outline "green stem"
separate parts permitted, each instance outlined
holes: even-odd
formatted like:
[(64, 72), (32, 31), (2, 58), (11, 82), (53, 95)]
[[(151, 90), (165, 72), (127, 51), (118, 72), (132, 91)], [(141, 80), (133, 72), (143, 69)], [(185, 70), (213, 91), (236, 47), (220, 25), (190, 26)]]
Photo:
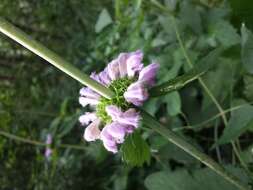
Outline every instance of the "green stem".
[(90, 77), (83, 73), (78, 69), (63, 59), (55, 53), (48, 49), (46, 47), (32, 39), (26, 34), (20, 30), (4, 19), (0, 18), (0, 32), (1, 32), (20, 44), (47, 61), (56, 67), (76, 80), (92, 89), (103, 96), (107, 98), (111, 98), (113, 95), (113, 93), (105, 87), (94, 80), (93, 81)]
[(220, 165), (208, 156), (200, 151), (192, 145), (170, 130), (166, 128), (158, 122), (150, 115), (144, 111), (142, 111), (142, 113), (143, 121), (150, 127), (155, 131), (164, 137), (168, 140), (176, 145), (203, 163), (218, 174), (242, 190), (249, 190), (249, 187), (241, 182), (238, 178), (234, 176), (227, 171)]
[[(29, 144), (37, 146), (47, 146), (47, 144), (43, 142), (38, 141), (29, 139), (14, 135), (4, 131), (0, 130), (0, 135), (13, 140)], [(86, 150), (86, 147), (76, 145), (64, 144), (60, 144), (59, 147), (62, 148), (68, 148), (80, 150)]]

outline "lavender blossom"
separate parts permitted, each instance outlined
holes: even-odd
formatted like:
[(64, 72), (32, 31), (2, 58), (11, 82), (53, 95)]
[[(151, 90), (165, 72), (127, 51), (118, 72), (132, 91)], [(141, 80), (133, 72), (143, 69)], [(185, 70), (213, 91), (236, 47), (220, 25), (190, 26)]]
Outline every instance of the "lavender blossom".
[(127, 63), (127, 72), (129, 77), (131, 77), (135, 76), (135, 74), (139, 73), (143, 67), (143, 64), (141, 62), (143, 58), (143, 54), (142, 52), (138, 50), (138, 51), (131, 53), (128, 59), (127, 60), (126, 65)]
[(106, 109), (108, 115), (111, 116), (112, 120), (115, 121), (116, 121), (122, 124), (132, 126), (136, 128), (138, 127), (138, 123), (140, 119), (140, 116), (138, 112), (136, 112), (136, 110), (132, 108), (128, 109), (126, 112), (122, 112), (121, 109), (113, 105), (109, 105), (111, 106), (107, 106)]
[(139, 77), (138, 81), (142, 81), (143, 82), (147, 85), (152, 86), (155, 84), (155, 77), (157, 72), (159, 68), (159, 64), (155, 63), (153, 63), (145, 67), (140, 71), (139, 76)]
[(86, 128), (84, 134), (84, 136), (83, 136), (86, 141), (91, 142), (89, 141), (94, 141), (100, 138), (100, 134), (101, 132), (99, 128), (100, 121), (101, 120), (97, 119), (95, 120), (87, 127)]
[(97, 105), (99, 102), (100, 95), (97, 94), (97, 93), (86, 87), (84, 89), (83, 87), (80, 91), (81, 98), (80, 96), (79, 98), (79, 102), (84, 108), (87, 105)]
[(50, 146), (52, 143), (52, 135), (51, 134), (47, 134), (45, 143), (46, 143), (47, 146), (45, 151), (44, 156), (48, 159), (49, 159), (52, 153), (52, 148), (51, 150)]
[(88, 125), (88, 124), (96, 119), (97, 119), (96, 113), (92, 112), (94, 113), (88, 112), (84, 113), (86, 114), (80, 116), (79, 118), (79, 122), (83, 125)]
[(155, 85), (155, 78), (159, 65), (154, 63), (144, 67), (142, 62), (143, 58), (143, 54), (139, 49), (138, 51), (127, 53), (121, 53), (116, 59), (112, 60), (102, 72), (98, 73), (98, 74), (94, 72), (89, 76), (101, 84), (114, 90), (116, 95), (116, 97), (110, 100), (104, 98), (89, 88), (82, 88), (80, 91), (80, 96), (79, 101), (82, 106), (91, 105), (92, 108), (95, 108), (95, 112), (87, 112), (80, 116), (79, 120), (82, 125), (89, 125), (86, 128), (83, 136), (86, 141), (90, 141), (101, 140), (105, 148), (109, 151), (114, 153), (118, 153), (118, 146), (124, 142), (126, 136), (134, 132), (138, 125), (141, 118), (139, 112), (130, 105), (141, 106), (148, 98), (148, 87)]
[(134, 83), (133, 83), (128, 87), (126, 92), (124, 93), (124, 97), (128, 103), (129, 102), (132, 103), (137, 106), (141, 106), (145, 100), (146, 101), (148, 98), (148, 94), (147, 90), (144, 85), (144, 84), (138, 81)]

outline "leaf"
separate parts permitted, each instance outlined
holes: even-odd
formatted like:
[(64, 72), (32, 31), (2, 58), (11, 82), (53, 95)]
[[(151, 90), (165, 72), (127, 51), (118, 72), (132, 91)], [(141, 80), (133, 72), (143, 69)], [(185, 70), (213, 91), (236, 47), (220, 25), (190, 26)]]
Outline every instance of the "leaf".
[(167, 112), (170, 114), (168, 115), (174, 116), (180, 113), (181, 111), (181, 101), (179, 93), (174, 91), (174, 92), (167, 94), (164, 98), (167, 105), (166, 104), (167, 108)]
[[(230, 190), (237, 190), (238, 188), (216, 174), (208, 168), (204, 168), (206, 169), (199, 169), (192, 172), (191, 174), (185, 170), (178, 170), (174, 172), (170, 171), (163, 171), (154, 173), (148, 176), (145, 180), (145, 186), (146, 186), (148, 190), (204, 190), (202, 189), (209, 190), (215, 190), (219, 189)], [(229, 167), (231, 168), (227, 168), (235, 175), (245, 180), (247, 177), (244, 173), (242, 169)]]
[(190, 27), (195, 33), (200, 34), (202, 31), (201, 18), (198, 9), (192, 5), (189, 1), (183, 1), (181, 4), (180, 16), (180, 20), (182, 20), (182, 22)]
[(245, 75), (244, 78), (244, 83), (245, 87), (244, 89), (244, 93), (246, 97), (249, 101), (253, 101), (253, 76), (251, 75)]
[(221, 48), (214, 50), (201, 60), (199, 64), (198, 64), (192, 69), (190, 71), (183, 75), (170, 80), (160, 85), (153, 87), (150, 91), (150, 96), (153, 97), (160, 96), (176, 90), (178, 90), (183, 87), (187, 84), (198, 78), (198, 77), (202, 75), (216, 63), (216, 60), (218, 56), (222, 53), (223, 49)]
[(102, 31), (105, 27), (112, 23), (112, 19), (108, 11), (106, 10), (108, 9), (103, 9), (99, 15), (98, 19), (95, 26), (95, 32), (98, 33)]
[(240, 43), (240, 37), (235, 28), (227, 21), (223, 20), (219, 20), (219, 21), (215, 23), (212, 29), (212, 35), (214, 35), (221, 44), (225, 47), (229, 47)]
[(148, 144), (146, 143), (138, 132), (135, 132), (127, 137), (125, 141), (121, 147), (122, 156), (123, 160), (124, 161), (128, 164), (134, 166), (142, 166), (145, 162), (149, 164), (151, 155), (150, 154), (150, 150)]
[(242, 36), (241, 40), (241, 44), (242, 48), (241, 53), (242, 60), (244, 67), (246, 70), (248, 72), (252, 74), (253, 72), (253, 35), (251, 31), (247, 29), (245, 25), (243, 24), (241, 28), (241, 36)]
[(217, 143), (218, 144), (224, 144), (234, 140), (241, 135), (247, 130), (253, 126), (253, 106), (249, 105), (247, 105), (233, 112), (229, 121), (228, 125), (224, 130), (222, 135), (219, 139)]

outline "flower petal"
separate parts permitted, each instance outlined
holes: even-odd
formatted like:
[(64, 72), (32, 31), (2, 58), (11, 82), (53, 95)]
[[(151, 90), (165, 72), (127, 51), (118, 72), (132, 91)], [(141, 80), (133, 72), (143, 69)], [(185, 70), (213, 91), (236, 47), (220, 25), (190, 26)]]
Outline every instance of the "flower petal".
[(86, 112), (86, 113), (80, 116), (79, 118), (79, 122), (83, 125), (87, 125), (91, 122), (92, 122), (96, 119), (97, 119), (96, 113)]
[(96, 105), (100, 102), (96, 99), (89, 98), (83, 97), (79, 97), (79, 103), (84, 107), (89, 104), (92, 105)]
[(107, 129), (107, 132), (114, 138), (116, 142), (120, 144), (124, 142), (124, 138), (126, 134), (126, 130), (125, 125), (123, 125), (117, 122), (112, 122), (112, 123), (104, 127), (108, 128)]
[(134, 83), (133, 83), (128, 87), (126, 93), (125, 91), (124, 96), (126, 100), (126, 101), (132, 103), (137, 106), (141, 106), (146, 99), (147, 101), (148, 95), (147, 89), (144, 86), (144, 84), (138, 81)]
[(116, 60), (114, 60), (110, 62), (107, 67), (108, 74), (111, 80), (117, 80), (115, 79), (119, 78), (120, 75), (118, 61)]
[(81, 88), (79, 93), (80, 93), (81, 96), (87, 97), (91, 98), (96, 99), (98, 100), (100, 97), (100, 95), (89, 88), (88, 87), (84, 87), (82, 88)]
[(88, 127), (86, 127), (84, 134), (84, 136), (83, 136), (86, 141), (94, 141), (100, 138), (100, 135), (101, 131), (99, 129), (100, 120), (98, 119), (94, 120)]
[(122, 111), (118, 107), (113, 105), (108, 105), (110, 106), (106, 106), (106, 111), (109, 116), (111, 116), (111, 117), (113, 121), (117, 121), (120, 116), (122, 115)]
[(126, 63), (127, 67), (127, 73), (129, 77), (131, 77), (135, 76), (136, 72), (138, 74), (141, 69), (143, 68), (143, 64), (141, 63), (143, 58), (143, 53), (139, 50), (137, 50), (137, 51), (130, 54), (129, 58), (128, 58)]
[(155, 63), (153, 63), (145, 67), (141, 70), (139, 74), (139, 79), (137, 80), (144, 82), (144, 83), (150, 85), (148, 86), (153, 86), (155, 84), (155, 80), (156, 74), (159, 68), (159, 64)]
[(106, 68), (101, 72), (99, 74), (99, 78), (102, 83), (106, 86), (108, 86), (111, 82), (111, 80), (108, 73), (107, 68)]

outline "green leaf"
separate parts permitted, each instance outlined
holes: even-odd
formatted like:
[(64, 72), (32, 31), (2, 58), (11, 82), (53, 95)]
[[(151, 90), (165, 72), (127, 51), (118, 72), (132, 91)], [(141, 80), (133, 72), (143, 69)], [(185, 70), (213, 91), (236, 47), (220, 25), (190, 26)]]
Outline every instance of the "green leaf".
[(134, 166), (142, 166), (145, 162), (149, 164), (151, 155), (150, 154), (150, 150), (148, 144), (146, 143), (138, 132), (136, 132), (128, 136), (121, 147), (122, 156), (123, 160), (124, 161), (128, 164)]
[(240, 37), (236, 30), (229, 22), (224, 20), (219, 20), (221, 21), (216, 22), (213, 27), (212, 30), (212, 35), (214, 35), (219, 42), (225, 47), (229, 47), (233, 45), (239, 44), (240, 42)]
[(232, 111), (231, 117), (229, 121), (228, 125), (224, 130), (222, 135), (218, 141), (217, 144), (223, 144), (228, 143), (233, 140), (234, 140), (241, 135), (247, 130), (253, 126), (253, 106), (249, 105), (246, 105), (239, 109), (233, 112)]
[(245, 75), (244, 78), (244, 83), (245, 87), (244, 89), (244, 93), (246, 97), (249, 101), (253, 101), (253, 76), (251, 75)]
[(241, 37), (242, 35), (241, 44), (242, 48), (241, 52), (242, 60), (244, 67), (248, 73), (253, 73), (253, 35), (251, 31), (247, 29), (245, 25), (243, 24), (241, 28)]
[(99, 15), (98, 19), (95, 26), (95, 32), (98, 33), (102, 31), (105, 27), (112, 23), (112, 19), (108, 11), (106, 10), (108, 9), (103, 9)]
[(169, 115), (174, 116), (180, 113), (181, 111), (181, 101), (179, 93), (174, 91), (174, 92), (168, 94), (162, 99), (165, 99), (166, 104), (167, 108), (167, 113), (168, 111)]
[[(204, 190), (219, 190), (217, 189), (226, 190), (238, 190), (238, 188), (224, 179), (220, 177), (208, 168), (204, 168), (206, 169), (199, 169), (192, 172), (191, 174), (185, 170), (178, 170), (174, 172), (171, 171), (167, 171), (157, 172), (150, 175), (145, 179), (145, 186), (146, 186), (148, 190)], [(229, 167), (229, 170), (237, 176), (245, 180), (247, 177), (244, 173), (242, 169)]]
[(154, 97), (163, 95), (173, 91), (178, 90), (183, 87), (187, 84), (198, 78), (198, 77), (202, 75), (215, 64), (218, 56), (222, 53), (223, 49), (221, 47), (220, 49), (216, 49), (214, 50), (201, 60), (199, 64), (198, 64), (192, 69), (190, 71), (183, 75), (170, 80), (160, 85), (153, 87), (150, 91), (150, 96)]

